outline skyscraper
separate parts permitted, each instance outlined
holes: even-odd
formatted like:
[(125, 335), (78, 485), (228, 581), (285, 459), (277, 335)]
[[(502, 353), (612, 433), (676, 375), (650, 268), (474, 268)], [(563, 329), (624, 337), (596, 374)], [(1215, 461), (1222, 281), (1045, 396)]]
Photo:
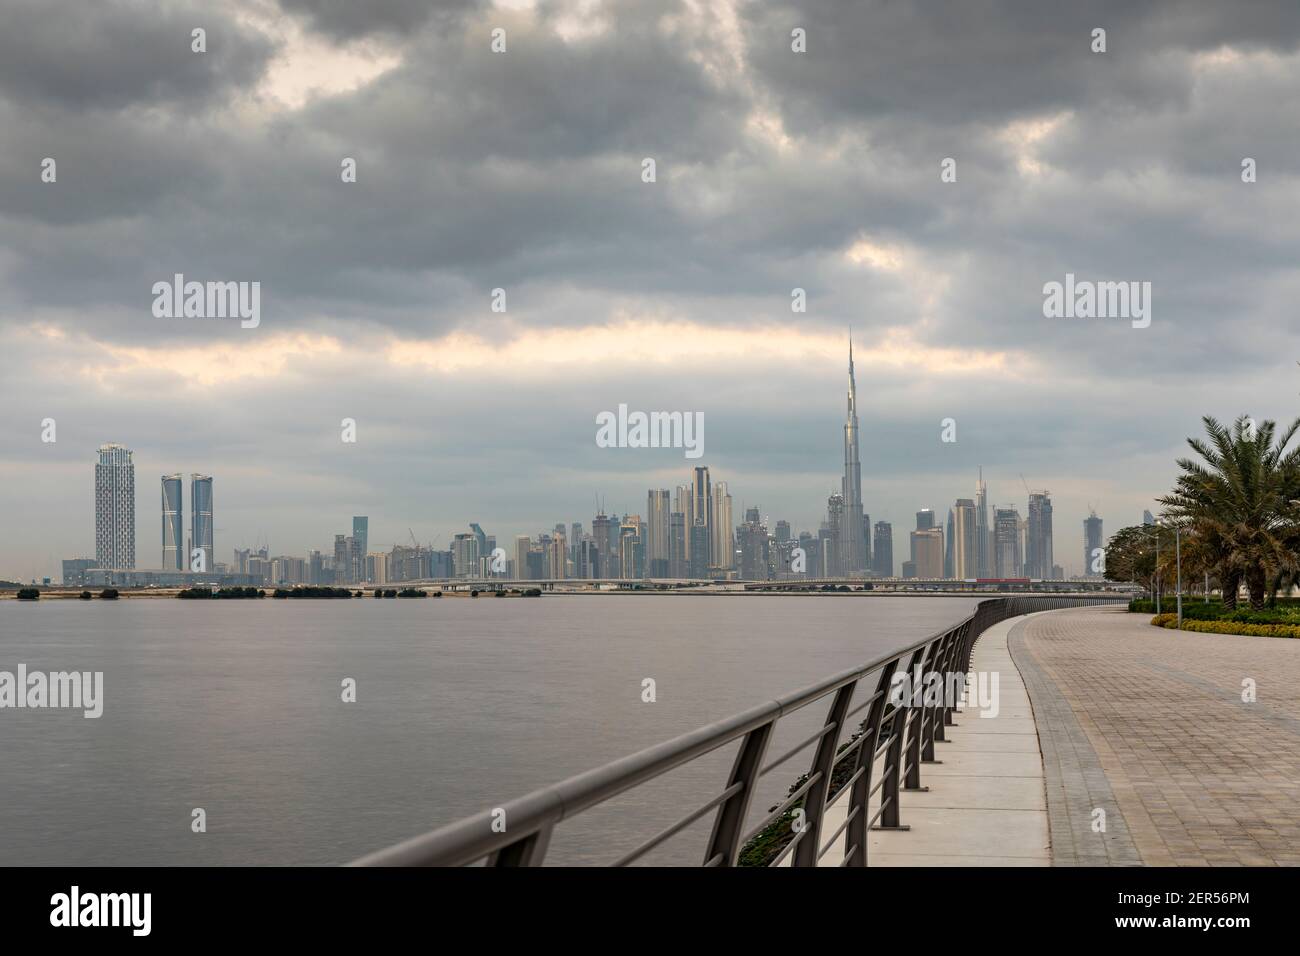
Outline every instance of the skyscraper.
[(924, 579), (938, 579), (943, 577), (944, 551), (943, 533), (940, 528), (928, 526), (912, 532), (910, 538), (915, 576)]
[(1051, 579), (1053, 575), (1052, 507), (1048, 491), (1032, 492), (1029, 497), (1025, 550), (1025, 575), (1031, 578), (1044, 579)]
[(650, 489), (648, 493), (645, 550), (648, 576), (652, 578), (665, 578), (669, 576), (670, 536), (671, 529), (670, 518), (671, 513), (670, 492), (666, 489)]
[(354, 516), (352, 520), (352, 536), (356, 543), (356, 549), (361, 556), (360, 561), (362, 566), (358, 568), (356, 577), (358, 581), (371, 581), (365, 561), (368, 554), (368, 516)]
[(529, 535), (516, 535), (515, 542), (514, 567), (514, 575), (516, 579), (524, 580), (530, 577), (528, 569), (528, 556), (531, 549), (531, 540)]
[[(935, 528), (933, 509), (923, 509), (915, 513), (915, 531), (925, 531)], [(920, 565), (915, 548), (917, 539), (909, 535), (909, 557), (915, 568), (916, 576), (923, 577), (920, 572)], [(942, 566), (942, 553), (940, 559), (939, 574), (933, 575), (937, 577), (941, 576)]]
[(709, 548), (708, 528), (698, 521), (690, 530), (691, 553), (689, 561), (689, 576), (694, 579), (707, 579), (709, 575), (709, 568), (707, 560)]
[(763, 524), (757, 507), (752, 507), (746, 510), (745, 521), (737, 530), (737, 542), (740, 553), (740, 576), (747, 580), (766, 580), (769, 576), (771, 554), (768, 530)]
[[(1102, 577), (1101, 564), (1098, 559), (1099, 551), (1103, 553), (1103, 523), (1094, 510), (1090, 510), (1090, 516), (1083, 521), (1084, 531), (1084, 556), (1083, 575), (1089, 577)], [(1094, 571), (1094, 564), (1098, 569)]]
[(864, 546), (865, 550), (864, 557), (864, 567), (874, 569), (875, 566), (872, 559), (872, 524), (870, 515), (864, 512), (862, 521)]
[(849, 576), (866, 571), (868, 548), (865, 539), (859, 451), (858, 417), (856, 407), (856, 388), (852, 348), (850, 340), (846, 421), (844, 427), (844, 474), (842, 480), (843, 515), (839, 528), (840, 562), (842, 575)]
[(978, 539), (975, 501), (968, 499), (957, 499), (953, 511), (953, 529), (954, 537), (952, 550), (954, 563), (953, 576), (958, 579), (972, 579), (977, 577), (977, 553)]
[(716, 482), (713, 486), (713, 504), (711, 520), (711, 535), (712, 565), (725, 570), (735, 568), (734, 530), (732, 524), (732, 499), (726, 482)]
[(595, 577), (608, 579), (618, 577), (618, 533), (619, 523), (605, 514), (603, 508), (592, 520), (592, 536), (596, 543), (599, 563)]
[(989, 521), (989, 512), (987, 498), (987, 486), (983, 480), (981, 466), (977, 486), (977, 492), (975, 502), (975, 540), (976, 556), (975, 565), (976, 577), (986, 578), (993, 576), (993, 537)]
[(688, 543), (686, 527), (686, 515), (680, 510), (675, 510), (670, 513), (669, 552), (669, 577), (679, 579), (687, 577), (689, 572), (687, 555)]
[(186, 569), (183, 540), (182, 474), (164, 475), (161, 480), (162, 502), (162, 569), (167, 570), (182, 570)]
[(875, 552), (873, 571), (877, 577), (892, 577), (894, 573), (894, 566), (892, 548), (892, 527), (889, 522), (879, 521), (875, 524), (874, 547)]
[(213, 477), (193, 473), (191, 477), (191, 548), (196, 551), (201, 549), (203, 553), (201, 565), (190, 556), (189, 568), (193, 571), (198, 570), (209, 572), (214, 570), (213, 511)]
[(456, 533), (453, 538), (453, 554), (454, 572), (457, 578), (470, 578), (480, 576), (480, 549), (478, 536), (472, 533)]
[(829, 577), (840, 577), (846, 575), (844, 564), (844, 496), (839, 493), (833, 493), (828, 497), (826, 526), (832, 545), (832, 551), (827, 556), (825, 574)]
[[(693, 469), (691, 493), (693, 526), (705, 529), (701, 537), (692, 531), (690, 535), (690, 559), (692, 567), (702, 566), (706, 571), (713, 563), (712, 557), (713, 497), (710, 480), (709, 469), (703, 465)], [(704, 543), (704, 554), (700, 555), (695, 554), (697, 539)]]
[(96, 560), (98, 568), (111, 569), (135, 569), (134, 471), (133, 453), (121, 444), (109, 443), (99, 447), (95, 475), (96, 537)]
[(994, 576), (1000, 578), (1016, 578), (1024, 576), (1023, 559), (1021, 540), (1021, 517), (1014, 508), (994, 508)]
[(955, 536), (953, 511), (950, 507), (948, 511), (945, 538), (944, 572), (943, 576), (950, 579), (955, 577), (954, 542)]

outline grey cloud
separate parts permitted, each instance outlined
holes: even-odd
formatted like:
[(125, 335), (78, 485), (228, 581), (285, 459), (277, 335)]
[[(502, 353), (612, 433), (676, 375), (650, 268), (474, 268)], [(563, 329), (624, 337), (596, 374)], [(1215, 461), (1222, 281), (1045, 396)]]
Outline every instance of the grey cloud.
[[(210, 4), (182, 0), (162, 6), (129, 0), (88, 4), (67, 0), (5, 0), (0, 38), (0, 93), (30, 109), (51, 108), (77, 111), (177, 105), (187, 109), (200, 107), (235, 89), (254, 85), (275, 49), (267, 39)], [(207, 30), (207, 53), (199, 54), (191, 51), (191, 31), (198, 26)]]
[(280, 7), (288, 13), (304, 14), (315, 29), (338, 40), (349, 40), (381, 33), (401, 35), (419, 28), (431, 18), (444, 28), (467, 12), (480, 5), (478, 0), (368, 0), (362, 3), (351, 0), (280, 0)]

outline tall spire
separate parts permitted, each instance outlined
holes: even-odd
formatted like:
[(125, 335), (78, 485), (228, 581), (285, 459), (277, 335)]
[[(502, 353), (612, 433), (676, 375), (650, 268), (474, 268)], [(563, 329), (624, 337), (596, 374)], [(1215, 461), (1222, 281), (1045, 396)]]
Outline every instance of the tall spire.
[(849, 386), (847, 400), (847, 406), (848, 422), (852, 423), (856, 433), (856, 388), (853, 357), (851, 328), (850, 327), (849, 340)]
[(859, 454), (858, 419), (856, 407), (856, 387), (850, 329), (849, 344), (849, 377), (846, 418), (843, 428), (844, 438), (844, 471), (841, 490), (843, 502), (842, 522), (840, 527), (838, 547), (840, 562), (839, 572), (849, 577), (867, 571), (869, 560), (869, 546), (865, 532), (861, 488), (861, 475)]

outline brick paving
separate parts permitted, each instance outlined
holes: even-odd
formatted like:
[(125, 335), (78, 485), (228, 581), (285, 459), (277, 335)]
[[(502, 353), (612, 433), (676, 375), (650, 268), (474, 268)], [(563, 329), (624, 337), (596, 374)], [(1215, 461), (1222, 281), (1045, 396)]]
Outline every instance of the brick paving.
[[(1043, 754), (1054, 865), (1300, 865), (1300, 640), (1177, 632), (1149, 626), (1149, 617), (1109, 607), (1049, 612), (1028, 617), (1012, 630), (1007, 644), (1028, 688)], [(1093, 810), (1106, 809), (1106, 833), (1093, 832)], [(1242, 702), (1243, 680), (1255, 681), (1257, 701)]]

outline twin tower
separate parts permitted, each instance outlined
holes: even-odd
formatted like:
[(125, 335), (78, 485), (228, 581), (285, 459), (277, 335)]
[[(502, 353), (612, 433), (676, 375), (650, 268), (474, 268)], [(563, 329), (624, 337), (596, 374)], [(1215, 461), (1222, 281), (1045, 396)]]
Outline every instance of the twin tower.
[(188, 546), (183, 546), (182, 536), (183, 518), (182, 489), (183, 475), (178, 473), (162, 476), (162, 566), (164, 570), (210, 572), (214, 569), (213, 538), (213, 506), (212, 477), (195, 473), (190, 476), (191, 529)]

